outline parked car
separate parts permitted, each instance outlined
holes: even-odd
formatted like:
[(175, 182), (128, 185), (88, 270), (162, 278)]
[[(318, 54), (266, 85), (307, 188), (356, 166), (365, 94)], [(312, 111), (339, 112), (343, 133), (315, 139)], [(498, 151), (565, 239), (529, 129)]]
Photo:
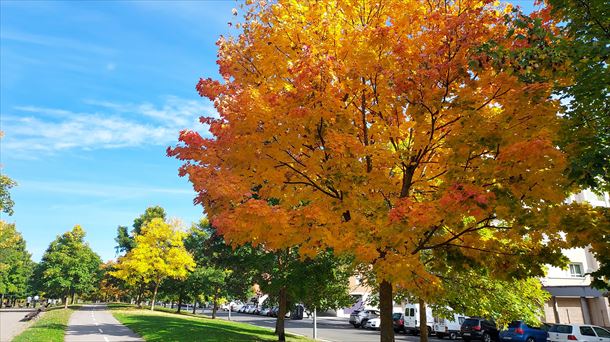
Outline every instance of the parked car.
[(349, 323), (353, 325), (355, 328), (364, 327), (367, 321), (373, 318), (378, 318), (379, 316), (379, 312), (380, 311), (368, 309), (370, 310), (354, 310), (350, 316)]
[(393, 323), (394, 331), (397, 332), (406, 332), (404, 324), (404, 314), (399, 312), (395, 313), (393, 313)]
[(268, 316), (268, 314), (271, 309), (272, 308), (266, 307), (265, 307), (260, 310), (259, 315), (266, 316)]
[(539, 327), (528, 326), (525, 322), (521, 321), (514, 321), (509, 324), (507, 329), (502, 331), (499, 333), (500, 341), (506, 341), (529, 342), (547, 342), (547, 331)]
[(364, 328), (368, 329), (372, 329), (376, 330), (380, 328), (380, 318), (372, 318), (368, 320), (367, 320), (365, 324), (364, 323)]
[(467, 317), (463, 315), (458, 314), (454, 314), (452, 319), (436, 317), (435, 316), (433, 330), (438, 338), (450, 337), (448, 339), (455, 340), (459, 335), (461, 326)]
[(572, 341), (573, 340), (589, 342), (610, 342), (610, 332), (607, 330), (598, 326), (591, 325), (569, 324), (555, 324), (549, 329), (547, 341), (552, 342)]
[(467, 318), (461, 326), (460, 331), (461, 338), (466, 342), (473, 340), (481, 340), (485, 342), (498, 341), (498, 330), (496, 325), (493, 321), (480, 318)]

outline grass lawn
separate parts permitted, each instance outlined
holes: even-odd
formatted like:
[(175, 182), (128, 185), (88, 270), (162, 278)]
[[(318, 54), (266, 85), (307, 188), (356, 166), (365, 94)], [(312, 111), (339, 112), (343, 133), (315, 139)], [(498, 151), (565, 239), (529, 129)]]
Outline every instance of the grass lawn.
[(58, 307), (56, 308), (52, 308), (47, 311), (40, 317), (36, 319), (35, 323), (13, 339), (13, 342), (36, 342), (40, 341), (49, 342), (59, 342), (64, 341), (64, 336), (68, 321), (71, 315), (74, 311), (73, 308), (63, 309), (63, 307)]
[[(148, 341), (255, 341), (277, 341), (277, 336), (274, 335), (272, 330), (247, 324), (216, 319), (156, 311), (152, 311), (111, 305), (113, 315), (121, 322)], [(287, 341), (311, 341), (305, 337), (287, 335)]]

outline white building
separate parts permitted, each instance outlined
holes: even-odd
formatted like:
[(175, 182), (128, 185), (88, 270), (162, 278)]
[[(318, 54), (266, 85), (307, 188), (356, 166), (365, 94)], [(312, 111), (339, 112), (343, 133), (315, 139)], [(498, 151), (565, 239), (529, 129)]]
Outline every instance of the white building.
[[(590, 287), (591, 279), (588, 274), (598, 269), (599, 265), (588, 248), (576, 248), (562, 251), (570, 261), (569, 268), (564, 270), (554, 267), (549, 267), (547, 276), (541, 279), (544, 289), (550, 293), (552, 297), (545, 305), (545, 316), (542, 320), (551, 323), (577, 323), (601, 325), (606, 327), (610, 326), (610, 309), (608, 294)], [(571, 201), (588, 202), (594, 206), (603, 206), (610, 207), (610, 199), (608, 194), (597, 195), (587, 190), (572, 197)]]

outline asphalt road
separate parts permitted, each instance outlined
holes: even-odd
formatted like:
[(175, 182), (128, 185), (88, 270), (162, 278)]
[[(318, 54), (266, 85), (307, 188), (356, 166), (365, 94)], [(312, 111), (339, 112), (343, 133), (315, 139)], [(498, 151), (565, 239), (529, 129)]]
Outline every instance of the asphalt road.
[(28, 326), (34, 321), (22, 321), (23, 318), (29, 313), (36, 309), (14, 308), (10, 308), (6, 309), (0, 309), (0, 342), (7, 342), (20, 333)]
[[(348, 323), (348, 318), (326, 317), (318, 317), (318, 339), (323, 340), (337, 342), (375, 342), (380, 340), (379, 331), (361, 329), (357, 329)], [(313, 336), (313, 320), (305, 318), (302, 320), (286, 320), (286, 328), (287, 332), (303, 335), (312, 338)], [(274, 328), (276, 318), (263, 316), (232, 313), (232, 320), (270, 328)], [(415, 336), (398, 333), (396, 336), (396, 341), (419, 341), (419, 337)], [(228, 313), (221, 310), (218, 314), (219, 318), (228, 319)], [(443, 341), (433, 336), (432, 336), (429, 341)]]
[(132, 331), (115, 319), (107, 309), (106, 305), (101, 304), (97, 305), (85, 305), (73, 313), (68, 323), (68, 327), (65, 337), (65, 342), (102, 342), (119, 341), (123, 342), (132, 341), (144, 341)]

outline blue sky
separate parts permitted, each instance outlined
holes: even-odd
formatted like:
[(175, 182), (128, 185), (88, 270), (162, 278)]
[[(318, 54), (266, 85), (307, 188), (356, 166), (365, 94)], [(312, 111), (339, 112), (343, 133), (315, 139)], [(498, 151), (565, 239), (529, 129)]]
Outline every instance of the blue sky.
[[(86, 231), (89, 244), (105, 260), (113, 258), (117, 225), (130, 225), (148, 206), (162, 205), (170, 217), (180, 218), (188, 225), (202, 216), (202, 207), (191, 204), (194, 194), (188, 181), (177, 176), (178, 161), (165, 156), (165, 147), (175, 144), (179, 130), (186, 128), (202, 129), (197, 123), (198, 116), (214, 113), (210, 103), (196, 95), (195, 85), (200, 77), (217, 77), (215, 42), (221, 34), (231, 33), (227, 23), (235, 20), (231, 9), (240, 5), (234, 1), (72, 1), (66, 2), (1, 0), (0, 7), (0, 128), (6, 135), (0, 142), (2, 172), (20, 183), (12, 192), (15, 213), (11, 218), (3, 214), (2, 219), (15, 223), (24, 236), (35, 261), (39, 260), (49, 243), (58, 235), (79, 223)], [(533, 0), (512, 1), (529, 10)]]
[(15, 214), (9, 218), (4, 213), (2, 219), (15, 223), (24, 236), (34, 259), (39, 260), (47, 246), (56, 236), (78, 224), (85, 228), (90, 245), (105, 260), (114, 258), (114, 240), (117, 225), (129, 225), (150, 205), (162, 205), (170, 216), (181, 218), (187, 224), (202, 217), (202, 208), (192, 205), (194, 194), (189, 183), (177, 175), (178, 161), (165, 156), (166, 147), (175, 143), (180, 129), (198, 127), (197, 117), (212, 113), (211, 105), (196, 94), (195, 85), (200, 77), (217, 77), (215, 42), (220, 35), (229, 33), (227, 22), (235, 20), (230, 9), (238, 6), (235, 1), (153, 2), (137, 1), (133, 2), (89, 1), (84, 2), (4, 1), (0, 2), (0, 125), (6, 136), (0, 141), (2, 171), (20, 184), (12, 190)]

